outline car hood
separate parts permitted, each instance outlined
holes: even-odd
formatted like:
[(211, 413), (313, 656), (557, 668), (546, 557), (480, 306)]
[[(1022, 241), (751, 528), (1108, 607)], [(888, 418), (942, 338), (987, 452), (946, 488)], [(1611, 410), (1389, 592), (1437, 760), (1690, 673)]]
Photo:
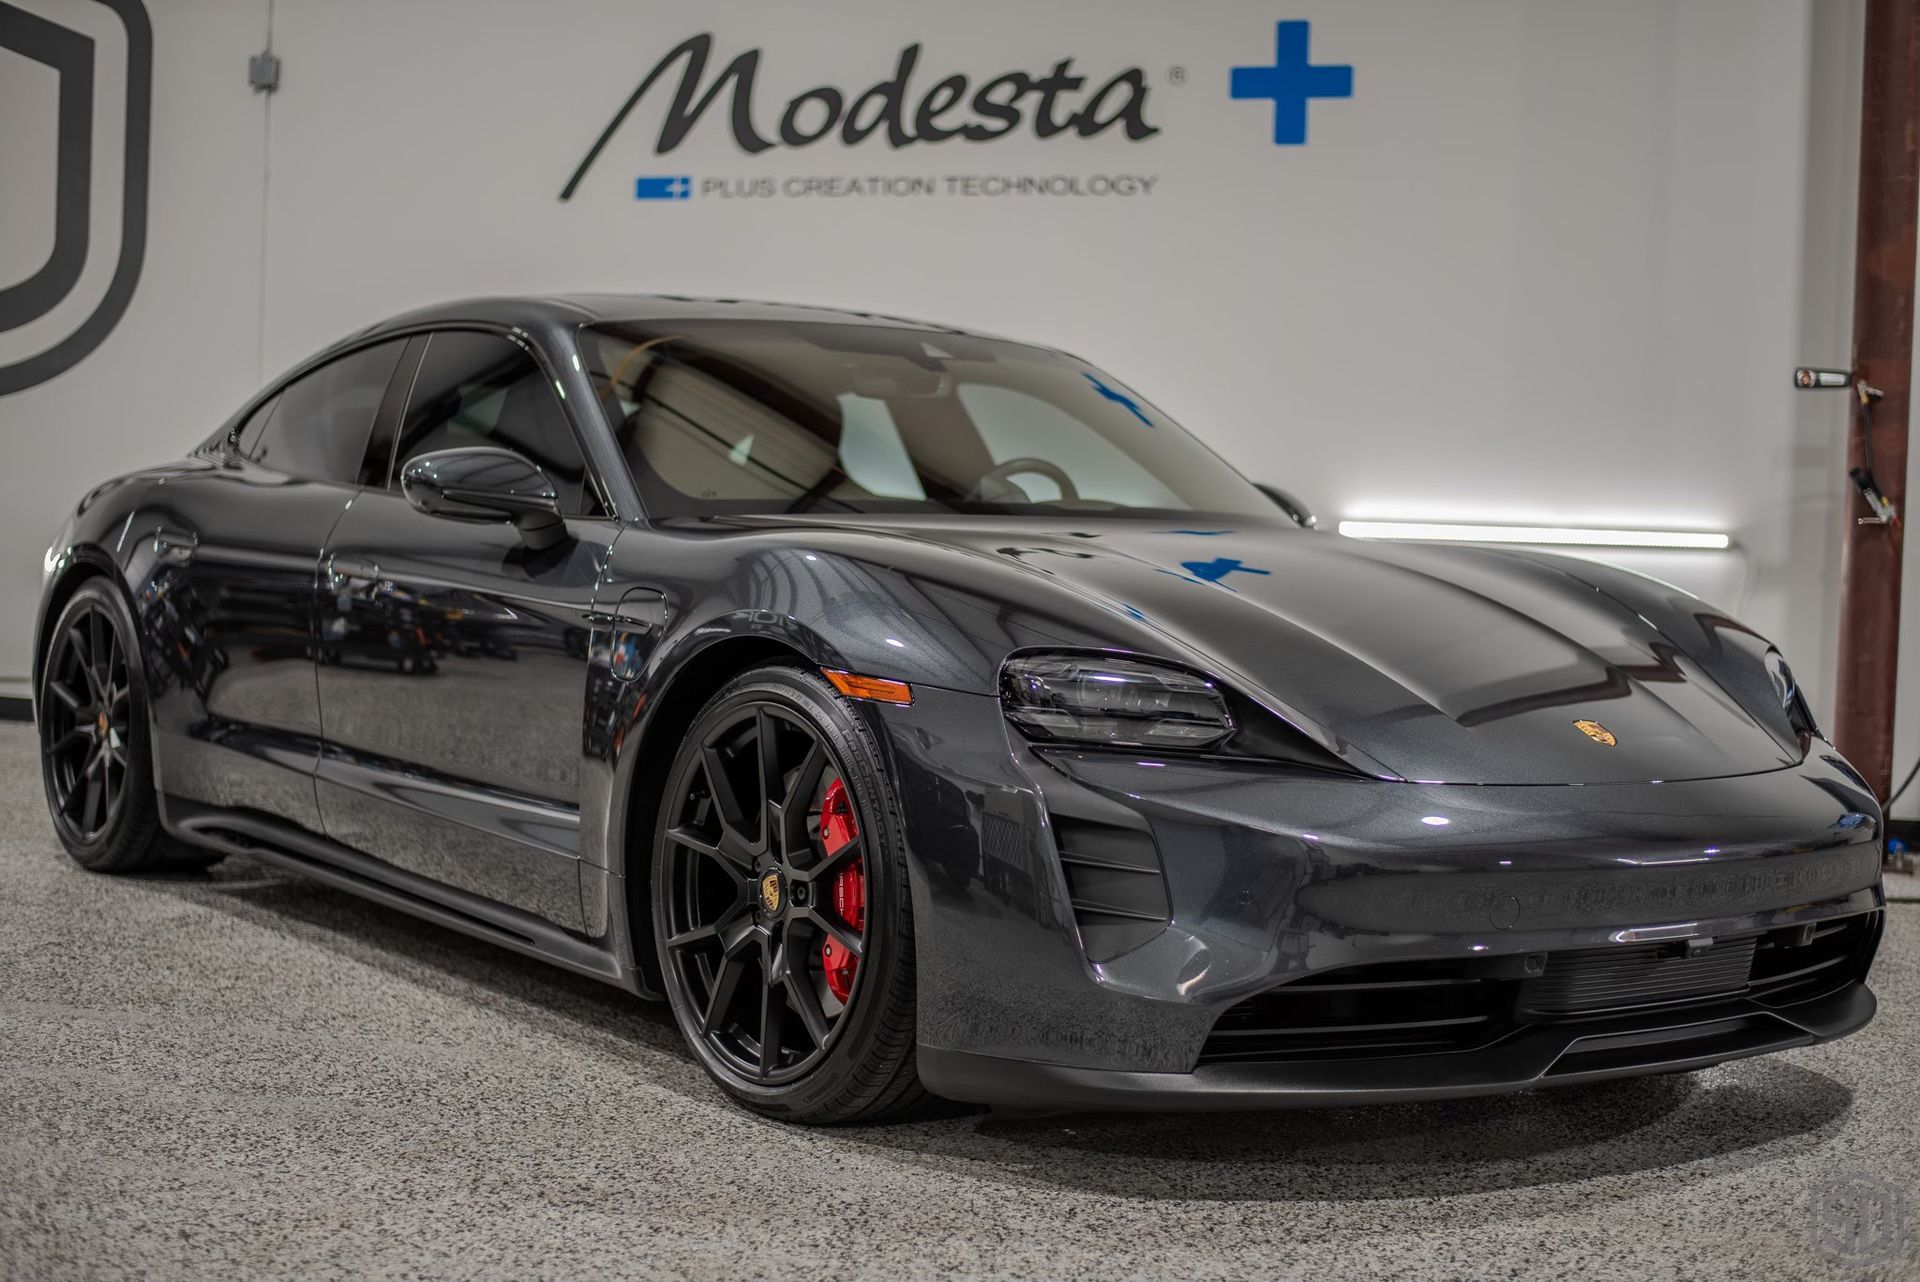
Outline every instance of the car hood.
[[(1103, 643), (1194, 663), (1265, 704), (1328, 749), (1366, 771), (1424, 781), (1488, 784), (1618, 783), (1718, 777), (1779, 769), (1803, 755), (1763, 726), (1688, 654), (1625, 604), (1580, 576), (1580, 560), (1486, 549), (1367, 542), (1280, 526), (1187, 529), (1128, 521), (998, 522), (867, 518), (866, 532), (925, 548), (929, 544), (1018, 568), (1033, 588), (1011, 604), (1045, 610), (1048, 597), (1063, 594), (1106, 615)], [(1693, 619), (1706, 629), (1747, 630), (1701, 603)]]

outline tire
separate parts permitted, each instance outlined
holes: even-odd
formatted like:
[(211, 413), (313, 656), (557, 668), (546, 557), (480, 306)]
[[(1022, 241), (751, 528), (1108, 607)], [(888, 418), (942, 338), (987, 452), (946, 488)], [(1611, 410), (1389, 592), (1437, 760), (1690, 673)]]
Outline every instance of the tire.
[(84, 868), (102, 873), (132, 873), (166, 865), (205, 865), (219, 860), (219, 853), (181, 847), (162, 832), (153, 774), (146, 679), (135, 623), (122, 598), (107, 580), (96, 578), (81, 584), (50, 629), (36, 697), (44, 787), (55, 831), (67, 853)]
[[(928, 1100), (915, 1071), (915, 974), (912, 918), (900, 807), (873, 735), (848, 701), (808, 669), (772, 666), (750, 670), (723, 687), (697, 716), (675, 758), (653, 835), (652, 894), (654, 934), (664, 985), (682, 1034), (715, 1083), (745, 1107), (773, 1119), (817, 1125), (890, 1120), (912, 1111)], [(761, 781), (768, 742), (778, 782), (771, 807)]]

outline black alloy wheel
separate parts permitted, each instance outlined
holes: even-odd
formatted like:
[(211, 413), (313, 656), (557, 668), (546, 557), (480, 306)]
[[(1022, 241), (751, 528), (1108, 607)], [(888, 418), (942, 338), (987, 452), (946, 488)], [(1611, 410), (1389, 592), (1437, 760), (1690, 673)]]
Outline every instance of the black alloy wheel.
[(82, 583), (46, 631), (36, 704), (45, 791), (56, 833), (69, 854), (84, 867), (101, 872), (130, 872), (162, 864), (204, 864), (218, 860), (218, 853), (185, 848), (168, 840), (160, 829), (149, 736), (145, 675), (132, 615), (119, 593), (103, 578)]
[(67, 614), (50, 648), (43, 690), (41, 733), (50, 804), (63, 836), (82, 844), (96, 842), (120, 811), (127, 784), (131, 708), (127, 649), (114, 620), (100, 603), (89, 601)]
[(679, 1023), (710, 1074), (738, 1099), (767, 1114), (810, 1123), (867, 1120), (920, 1100), (912, 1069), (912, 966), (895, 805), (880, 773), (870, 735), (841, 697), (816, 676), (798, 669), (772, 668), (749, 673), (716, 696), (683, 744), (662, 806), (654, 871), (654, 916), (663, 974)]

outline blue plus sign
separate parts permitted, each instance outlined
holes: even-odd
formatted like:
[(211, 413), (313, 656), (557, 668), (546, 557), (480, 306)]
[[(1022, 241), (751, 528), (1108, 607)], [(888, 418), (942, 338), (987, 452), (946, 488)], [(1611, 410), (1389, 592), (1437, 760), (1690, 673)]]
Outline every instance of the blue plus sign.
[(1307, 102), (1314, 98), (1343, 98), (1352, 96), (1353, 75), (1351, 65), (1313, 66), (1308, 61), (1309, 23), (1305, 21), (1282, 21), (1276, 25), (1276, 61), (1274, 66), (1235, 67), (1231, 69), (1230, 92), (1232, 99), (1270, 99), (1273, 103), (1273, 140), (1276, 145), (1301, 145), (1307, 141)]
[(669, 185), (669, 190), (673, 199), (686, 199), (689, 193), (690, 183), (684, 176), (673, 180)]

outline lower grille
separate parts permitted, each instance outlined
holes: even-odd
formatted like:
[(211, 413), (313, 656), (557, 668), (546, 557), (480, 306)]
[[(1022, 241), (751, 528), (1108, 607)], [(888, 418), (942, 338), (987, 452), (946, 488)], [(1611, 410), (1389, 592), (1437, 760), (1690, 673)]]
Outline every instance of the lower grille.
[(1666, 1003), (1736, 995), (1746, 990), (1758, 937), (1721, 941), (1697, 952), (1664, 943), (1550, 953), (1544, 974), (1521, 984), (1517, 1014), (1525, 1021)]
[(1467, 974), (1465, 964), (1451, 967), (1438, 963), (1394, 964), (1346, 968), (1276, 988), (1233, 1006), (1219, 1018), (1206, 1044), (1200, 1062), (1245, 1062), (1424, 1053), (1464, 1048), (1490, 1041), (1502, 997), (1510, 1005), (1513, 982)]
[(1369, 964), (1332, 970), (1269, 990), (1232, 1006), (1220, 1016), (1202, 1051), (1200, 1063), (1377, 1058), (1478, 1049), (1529, 1025), (1590, 1021), (1646, 1009), (1726, 1008), (1738, 998), (1772, 1006), (1812, 999), (1859, 978), (1879, 928), (1878, 912), (1839, 920), (1717, 941), (1703, 949), (1697, 941), (1495, 957)]
[(1761, 938), (1750, 977), (1749, 996), (1764, 1005), (1777, 1006), (1805, 1000), (1827, 993), (1854, 978), (1861, 958), (1872, 948), (1882, 923), (1881, 915), (1877, 913), (1833, 922), (1813, 924)]

